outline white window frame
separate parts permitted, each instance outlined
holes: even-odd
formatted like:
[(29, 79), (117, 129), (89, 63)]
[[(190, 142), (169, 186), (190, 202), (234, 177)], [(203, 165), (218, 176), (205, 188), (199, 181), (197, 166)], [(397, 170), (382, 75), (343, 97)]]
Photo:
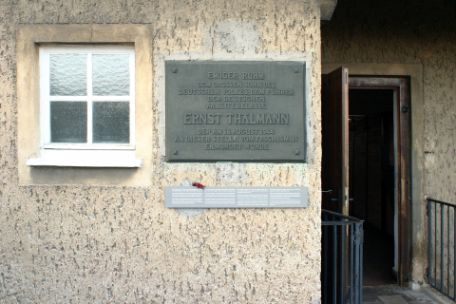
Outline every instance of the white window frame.
[[(27, 161), (28, 166), (61, 166), (84, 167), (139, 167), (141, 163), (135, 156), (135, 55), (134, 46), (116, 45), (67, 45), (43, 45), (39, 47), (40, 91), (40, 156)], [(92, 58), (93, 54), (129, 54), (129, 73), (130, 78), (129, 88), (130, 96), (92, 96)], [(70, 53), (87, 54), (86, 68), (87, 96), (50, 96), (50, 90), (49, 55), (54, 54), (63, 54)], [(87, 103), (87, 143), (52, 143), (50, 138), (51, 132), (50, 105), (52, 101), (74, 102), (83, 101)], [(129, 143), (92, 143), (93, 132), (92, 119), (93, 102), (129, 102)]]

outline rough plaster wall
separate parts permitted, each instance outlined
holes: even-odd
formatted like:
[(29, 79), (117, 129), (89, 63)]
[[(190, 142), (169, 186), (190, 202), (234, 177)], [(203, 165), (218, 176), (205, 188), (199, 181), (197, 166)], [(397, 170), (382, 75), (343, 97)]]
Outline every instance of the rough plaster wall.
[[(419, 134), (412, 134), (415, 146), (424, 151), (424, 158), (417, 160), (420, 167), (412, 178), (422, 175), (423, 184), (420, 197), (414, 197), (412, 209), (414, 216), (413, 239), (420, 239), (425, 227), (424, 195), (446, 201), (456, 203), (456, 190), (454, 186), (456, 179), (456, 97), (456, 7), (454, 3), (442, 0), (413, 2), (388, 0), (371, 2), (366, 1), (348, 0), (339, 3), (332, 21), (322, 25), (322, 63), (359, 63), (420, 64), (423, 68), (423, 83), (424, 109), (424, 136), (421, 142)], [(415, 242), (413, 249), (414, 253), (413, 266), (413, 279), (421, 283), (424, 279), (425, 259), (425, 243)]]
[[(318, 303), (320, 296), (320, 149), (319, 80), (320, 68), (319, 13), (318, 6), (314, 0), (264, 1), (197, 1), (88, 1), (6, 1), (0, 0), (0, 140), (1, 187), (0, 192), (0, 303)], [(185, 54), (198, 53), (207, 55), (248, 54), (260, 57), (284, 53), (307, 53), (313, 58), (308, 126), (310, 135), (308, 164), (249, 164), (227, 163), (205, 164), (165, 164), (158, 131), (151, 151), (155, 156), (155, 170), (149, 174), (152, 186), (148, 188), (119, 187), (94, 187), (73, 185), (51, 186), (18, 186), (16, 148), (15, 30), (18, 23), (150, 23), (154, 29), (154, 66), (158, 67), (160, 58), (177, 53)], [(209, 185), (283, 185), (304, 185), (310, 188), (310, 208), (295, 210), (210, 210), (188, 213), (164, 209), (163, 186), (180, 184), (189, 180), (197, 180)], [(159, 94), (152, 104), (157, 122), (153, 129), (159, 130), (164, 116), (159, 106)]]

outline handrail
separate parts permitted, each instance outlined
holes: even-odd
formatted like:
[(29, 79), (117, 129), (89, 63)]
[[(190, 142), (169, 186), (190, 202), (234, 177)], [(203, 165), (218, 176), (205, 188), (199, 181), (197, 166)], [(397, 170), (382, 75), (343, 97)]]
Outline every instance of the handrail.
[(452, 207), (456, 207), (456, 203), (452, 203), (446, 202), (439, 200), (429, 197), (424, 198), (428, 201), (430, 201), (438, 203), (443, 205)]
[(364, 222), (364, 220), (359, 219), (355, 217), (341, 214), (336, 212), (324, 209), (322, 209), (322, 213), (324, 216), (324, 213), (330, 214), (341, 218), (343, 219), (347, 219), (356, 222)]

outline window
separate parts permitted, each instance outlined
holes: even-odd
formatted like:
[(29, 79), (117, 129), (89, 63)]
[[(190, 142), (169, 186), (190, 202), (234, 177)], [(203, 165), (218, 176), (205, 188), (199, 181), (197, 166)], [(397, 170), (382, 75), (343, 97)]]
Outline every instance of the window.
[(134, 136), (130, 135), (134, 131), (133, 116), (129, 114), (134, 112), (134, 53), (130, 48), (112, 47), (41, 47), (40, 52), (40, 64), (42, 125), (44, 144), (44, 148), (107, 148), (132, 148)]
[(28, 165), (53, 165), (65, 164), (69, 166), (139, 166), (138, 161), (124, 161), (128, 158), (133, 159), (135, 146), (135, 78), (135, 56), (133, 47), (123, 46), (84, 46), (43, 46), (39, 47), (40, 96), (41, 158), (28, 160)]
[[(17, 94), (17, 162), (20, 185), (57, 184), (143, 186), (150, 186), (150, 173), (153, 169), (158, 147), (155, 134), (157, 104), (154, 100), (153, 88), (154, 84), (152, 45), (153, 34), (151, 25), (135, 24), (34, 24), (30, 25), (18, 25), (16, 34)], [(112, 73), (119, 70), (125, 71), (126, 67), (115, 60), (105, 59), (128, 54), (128, 73)], [(63, 72), (69, 74), (73, 78), (61, 77)], [(51, 70), (56, 72), (51, 76)]]

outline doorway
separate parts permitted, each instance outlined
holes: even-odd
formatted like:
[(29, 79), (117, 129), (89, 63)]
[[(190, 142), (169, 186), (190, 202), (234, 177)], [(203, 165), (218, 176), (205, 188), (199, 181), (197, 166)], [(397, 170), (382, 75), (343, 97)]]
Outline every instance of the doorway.
[(351, 76), (345, 67), (323, 76), (322, 107), (323, 154), (322, 165), (323, 208), (335, 211), (364, 220), (364, 286), (392, 284), (404, 285), (409, 276), (410, 252), (409, 218), (410, 206), (410, 150), (410, 96), (409, 77), (373, 76)]
[(397, 283), (395, 259), (397, 253), (395, 241), (395, 218), (397, 206), (394, 193), (395, 175), (395, 163), (394, 152), (395, 148), (393, 99), (395, 91), (387, 89), (382, 90), (376, 89), (349, 89), (349, 158), (350, 202), (349, 215), (364, 220), (364, 273), (363, 286), (372, 286), (392, 284)]

